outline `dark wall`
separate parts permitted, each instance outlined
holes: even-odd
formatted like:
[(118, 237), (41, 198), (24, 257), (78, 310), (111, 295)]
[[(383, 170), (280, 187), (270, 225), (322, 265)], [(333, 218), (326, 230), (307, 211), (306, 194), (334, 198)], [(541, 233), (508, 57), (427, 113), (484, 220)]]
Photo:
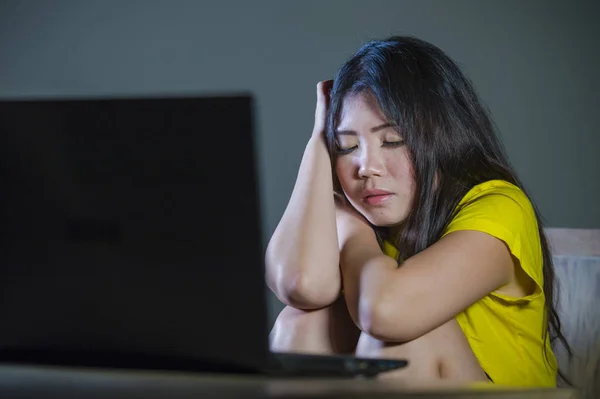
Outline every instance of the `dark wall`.
[(116, 95), (231, 92), (250, 91), (256, 94), (265, 232), (265, 240), (269, 237), (284, 209), (293, 186), (302, 151), (311, 131), (317, 81), (330, 78), (343, 61), (368, 39), (395, 34), (412, 34), (441, 46), (463, 66), (493, 114), (514, 165), (551, 227), (600, 228), (600, 177), (598, 118), (600, 85), (600, 24), (596, 24), (600, 9), (598, 1), (490, 1), (358, 1), (340, 0), (318, 1), (132, 1), (100, 0), (0, 1), (0, 97), (98, 95)]

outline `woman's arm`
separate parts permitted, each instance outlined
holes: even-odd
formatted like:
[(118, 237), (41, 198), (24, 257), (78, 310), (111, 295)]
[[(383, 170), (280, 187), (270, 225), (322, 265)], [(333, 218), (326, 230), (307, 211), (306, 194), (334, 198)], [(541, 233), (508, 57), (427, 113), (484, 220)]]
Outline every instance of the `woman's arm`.
[(266, 277), (268, 286), (284, 304), (300, 309), (313, 309), (326, 306), (334, 302), (339, 295), (341, 282), (339, 264), (331, 163), (324, 139), (325, 120), (330, 82), (320, 82), (317, 87), (317, 103), (313, 134), (306, 147), (293, 192), (286, 209), (268, 245), (266, 255)]
[(478, 300), (511, 280), (513, 265), (512, 257), (505, 244), (497, 238), (478, 231), (459, 231), (451, 233), (430, 247), (407, 260), (398, 268), (395, 260), (385, 255), (380, 248), (373, 230), (355, 210), (338, 210), (338, 224), (341, 252), (341, 265), (346, 302), (352, 317), (359, 328), (371, 336), (386, 342), (405, 342), (419, 337), (443, 324)]

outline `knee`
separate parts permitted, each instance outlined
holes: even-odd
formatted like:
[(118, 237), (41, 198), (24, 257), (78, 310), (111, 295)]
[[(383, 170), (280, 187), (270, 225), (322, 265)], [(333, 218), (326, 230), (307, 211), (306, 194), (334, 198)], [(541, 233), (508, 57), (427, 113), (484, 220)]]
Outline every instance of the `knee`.
[(292, 333), (299, 335), (304, 335), (314, 329), (316, 324), (319, 324), (320, 321), (324, 321), (324, 312), (319, 310), (313, 311), (307, 311), (301, 310), (288, 306), (286, 306), (279, 314), (274, 324), (271, 332), (271, 336), (278, 335), (288, 335)]
[(306, 311), (297, 309), (287, 306), (281, 311), (276, 320), (269, 336), (271, 350), (282, 352), (313, 352), (322, 348), (316, 348), (316, 343), (321, 341), (320, 336), (325, 332), (321, 331), (327, 326), (327, 313), (326, 309)]

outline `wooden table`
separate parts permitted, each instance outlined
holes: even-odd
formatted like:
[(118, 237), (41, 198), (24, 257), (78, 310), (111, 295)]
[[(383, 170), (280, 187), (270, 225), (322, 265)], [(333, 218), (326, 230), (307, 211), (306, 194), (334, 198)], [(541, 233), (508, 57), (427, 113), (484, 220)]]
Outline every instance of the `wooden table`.
[(194, 374), (163, 372), (77, 369), (44, 367), (6, 366), (0, 366), (0, 398), (114, 398), (143, 399), (166, 398), (172, 399), (189, 398), (355, 398), (413, 398), (428, 399), (432, 398), (555, 399), (571, 399), (578, 398), (577, 391), (566, 389), (536, 389), (518, 390), (498, 387), (468, 388), (454, 386), (447, 384), (437, 384), (413, 382), (409, 384), (396, 381), (282, 378), (208, 374)]

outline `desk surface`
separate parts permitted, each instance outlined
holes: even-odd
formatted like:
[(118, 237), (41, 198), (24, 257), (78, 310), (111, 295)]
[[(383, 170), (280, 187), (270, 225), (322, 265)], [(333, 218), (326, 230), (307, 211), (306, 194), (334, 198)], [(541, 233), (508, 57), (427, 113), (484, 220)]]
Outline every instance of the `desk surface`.
[(416, 398), (425, 399), (443, 397), (453, 398), (534, 399), (573, 399), (578, 397), (576, 391), (564, 389), (542, 389), (518, 390), (490, 387), (465, 389), (445, 384), (436, 385), (393, 381), (283, 378), (206, 374), (165, 373), (161, 372), (89, 370), (43, 367), (0, 366), (0, 398), (26, 398), (30, 397), (43, 398), (55, 397), (152, 399), (157, 398), (179, 399), (184, 398), (295, 398), (303, 397), (314, 398)]

